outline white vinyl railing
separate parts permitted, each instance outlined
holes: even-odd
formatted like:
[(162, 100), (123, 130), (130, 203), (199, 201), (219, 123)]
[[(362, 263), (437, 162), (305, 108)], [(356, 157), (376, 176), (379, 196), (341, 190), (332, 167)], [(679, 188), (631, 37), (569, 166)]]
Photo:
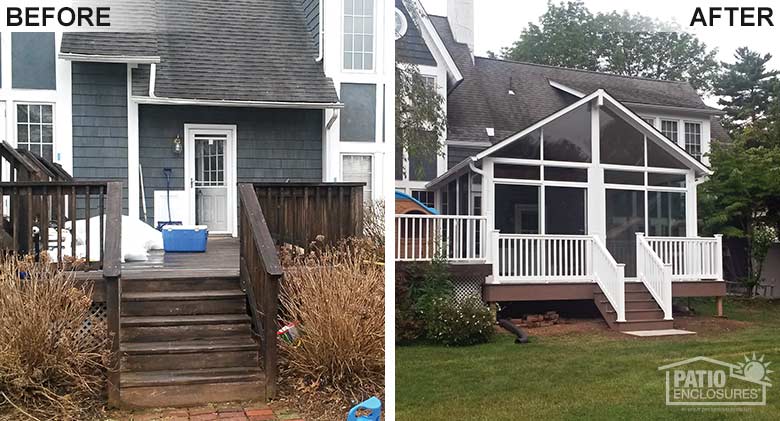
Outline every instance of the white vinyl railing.
[(486, 217), (477, 216), (431, 215), (396, 215), (395, 220), (396, 245), (395, 249), (396, 261), (429, 261), (437, 257), (449, 261), (484, 261), (486, 257), (487, 240)]
[(709, 279), (722, 280), (722, 235), (717, 235), (713, 238), (655, 237), (645, 237), (648, 244), (664, 263), (672, 266), (672, 279)]
[(526, 235), (508, 234), (498, 234), (497, 259), (497, 275), (500, 281), (533, 281), (568, 280), (573, 281), (589, 279), (589, 269), (588, 250), (591, 237), (587, 236)]
[(665, 320), (672, 320), (672, 264), (664, 263), (656, 252), (650, 245), (642, 233), (637, 233), (637, 276), (651, 294), (663, 311)]
[(616, 322), (625, 322), (625, 264), (621, 264), (617, 263), (602, 241), (598, 236), (591, 237), (592, 247), (592, 269), (591, 274), (593, 278), (597, 283), (615, 311), (617, 316)]

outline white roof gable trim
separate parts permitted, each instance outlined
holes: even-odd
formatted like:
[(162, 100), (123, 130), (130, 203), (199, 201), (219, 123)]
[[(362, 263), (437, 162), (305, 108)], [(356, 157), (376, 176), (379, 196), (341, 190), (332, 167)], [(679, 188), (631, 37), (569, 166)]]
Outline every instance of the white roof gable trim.
[(678, 145), (664, 136), (654, 127), (650, 125), (633, 112), (611, 96), (602, 88), (584, 97), (574, 103), (543, 119), (523, 130), (509, 137), (474, 156), (467, 158), (443, 174), (427, 184), (425, 188), (431, 188), (439, 184), (443, 181), (460, 172), (470, 165), (483, 159), (506, 147), (516, 141), (539, 129), (556, 119), (595, 99), (600, 103), (607, 102), (624, 118), (642, 128), (648, 138), (652, 140), (667, 152), (673, 155), (690, 168), (702, 174), (711, 175), (712, 171), (705, 165), (694, 158)]
[(412, 18), (416, 20), (421, 30), (423, 37), (427, 44), (434, 44), (427, 46), (435, 48), (440, 55), (443, 58), (448, 71), (456, 83), (463, 81), (463, 76), (433, 25), (419, 0), (404, 0), (406, 3), (407, 1), (420, 13), (413, 13), (410, 9), (409, 13)]

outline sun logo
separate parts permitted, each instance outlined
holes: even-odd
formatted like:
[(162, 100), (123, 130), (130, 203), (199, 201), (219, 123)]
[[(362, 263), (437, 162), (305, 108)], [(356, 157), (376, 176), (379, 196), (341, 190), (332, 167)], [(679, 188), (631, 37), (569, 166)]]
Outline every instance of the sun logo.
[(745, 362), (737, 363), (738, 368), (735, 369), (735, 374), (741, 375), (747, 379), (757, 382), (763, 382), (772, 383), (767, 374), (773, 373), (775, 371), (767, 369), (771, 362), (764, 363), (764, 354), (759, 358), (756, 357), (755, 351), (750, 359), (747, 355), (744, 358)]

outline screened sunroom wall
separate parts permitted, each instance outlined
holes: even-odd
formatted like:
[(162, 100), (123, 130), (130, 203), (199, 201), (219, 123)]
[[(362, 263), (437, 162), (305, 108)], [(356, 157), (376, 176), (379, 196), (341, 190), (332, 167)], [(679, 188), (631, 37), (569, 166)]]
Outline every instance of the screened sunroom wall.
[(470, 170), (461, 173), (437, 190), (437, 203), (438, 209), (442, 215), (463, 215), (478, 216), (482, 215), (482, 176)]
[(607, 105), (599, 106), (595, 102), (583, 105), (561, 116), (485, 158), (483, 167), (490, 172), (491, 196), (489, 225), (506, 234), (599, 235), (616, 258), (626, 264), (626, 276), (635, 276), (636, 233), (645, 233), (652, 236), (696, 236), (696, 195), (695, 172), (657, 144), (644, 127)]

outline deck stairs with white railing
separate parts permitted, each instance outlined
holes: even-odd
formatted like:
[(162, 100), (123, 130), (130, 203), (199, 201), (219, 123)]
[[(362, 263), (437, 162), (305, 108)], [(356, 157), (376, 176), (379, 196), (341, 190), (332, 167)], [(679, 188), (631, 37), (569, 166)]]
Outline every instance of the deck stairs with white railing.
[(492, 265), (492, 275), (485, 280), (490, 285), (573, 284), (592, 283), (594, 303), (610, 327), (620, 331), (639, 331), (673, 329), (672, 304), (672, 284), (677, 281), (722, 281), (722, 238), (718, 235), (712, 238), (690, 237), (647, 237), (642, 234), (636, 235), (636, 278), (626, 279), (624, 264), (618, 263), (599, 235), (542, 235), (508, 234), (487, 230), (487, 218), (478, 216), (422, 215), (396, 215), (396, 261), (429, 261), (438, 256), (452, 263), (479, 262)]

